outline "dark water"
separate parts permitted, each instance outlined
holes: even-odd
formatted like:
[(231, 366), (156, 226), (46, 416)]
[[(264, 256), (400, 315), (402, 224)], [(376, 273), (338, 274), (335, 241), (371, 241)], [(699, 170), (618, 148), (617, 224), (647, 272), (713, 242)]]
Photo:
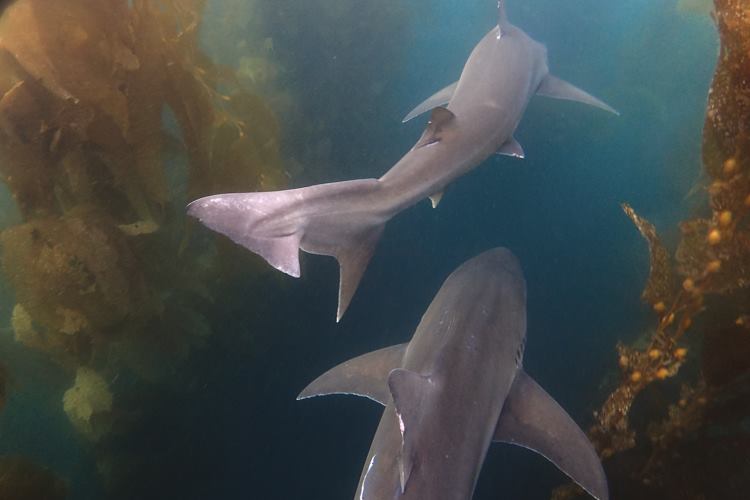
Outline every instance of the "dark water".
[[(153, 410), (139, 425), (113, 444), (136, 457), (140, 475), (121, 498), (237, 499), (351, 499), (382, 408), (365, 399), (334, 397), (295, 402), (296, 393), (323, 371), (353, 356), (409, 339), (423, 312), (446, 276), (462, 262), (493, 246), (507, 246), (520, 258), (527, 278), (529, 326), (525, 368), (586, 429), (606, 393), (599, 385), (613, 365), (615, 343), (634, 339), (652, 320), (638, 298), (648, 271), (647, 248), (619, 206), (625, 200), (660, 227), (670, 228), (698, 203), (686, 195), (700, 180), (700, 139), (707, 90), (717, 50), (714, 30), (708, 18), (677, 12), (674, 2), (577, 0), (572, 2), (508, 1), (511, 21), (548, 46), (551, 71), (611, 103), (623, 114), (619, 118), (573, 103), (534, 98), (516, 135), (527, 153), (524, 161), (496, 156), (449, 188), (438, 210), (423, 202), (390, 222), (354, 301), (341, 324), (334, 323), (338, 268), (331, 258), (304, 256), (302, 280), (283, 277), (281, 288), (250, 280), (235, 284), (210, 313), (216, 332), (204, 353), (191, 362), (189, 374), (173, 389), (142, 396)], [(298, 103), (282, 125), (286, 133), (283, 154), (299, 163), (314, 162), (291, 174), (294, 185), (381, 175), (411, 146), (421, 132), (423, 118), (402, 126), (400, 118), (422, 99), (456, 79), (471, 48), (497, 21), (493, 1), (462, 2), (414, 0), (401, 7), (404, 17), (375, 16), (363, 0), (335, 19), (324, 14), (333, 2), (259, 2), (268, 20), (263, 28), (273, 39), (275, 52), (287, 70), (278, 82), (294, 89)], [(64, 414), (33, 415), (40, 401), (57, 399), (63, 387), (39, 386), (29, 400), (19, 395), (3, 414), (0, 442), (2, 451), (24, 452), (69, 479), (73, 499), (101, 499), (91, 448), (66, 427)], [(525, 450), (495, 444), (489, 452), (474, 498), (545, 498), (565, 478), (549, 462)], [(327, 137), (327, 155), (310, 154), (308, 138)], [(294, 133), (319, 120), (322, 124), (316, 135)]]

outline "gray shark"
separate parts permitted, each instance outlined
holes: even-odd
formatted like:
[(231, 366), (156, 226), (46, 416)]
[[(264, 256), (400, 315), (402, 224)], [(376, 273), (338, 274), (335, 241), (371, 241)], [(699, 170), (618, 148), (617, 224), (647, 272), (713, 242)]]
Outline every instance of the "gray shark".
[(298, 399), (331, 394), (347, 394), (367, 397), (384, 405), (385, 409), (363, 468), (355, 500), (467, 500), (471, 498), (489, 446), (493, 441), (514, 444), (540, 453), (597, 499), (608, 500), (607, 481), (599, 459), (587, 437), (568, 415), (522, 368), (526, 334), (526, 286), (518, 261), (508, 249), (496, 248), (467, 261), (449, 276), (426, 311), (411, 341), (354, 358), (328, 371), (303, 390)]
[(551, 75), (548, 70), (546, 49), (508, 21), (503, 3), (499, 2), (499, 24), (482, 39), (472, 52), (457, 83), (442, 90), (417, 107), (406, 119), (433, 109), (430, 121), (418, 142), (402, 159), (380, 178), (346, 181), (275, 192), (222, 194), (199, 199), (189, 205), (188, 212), (207, 226), (263, 257), (273, 267), (295, 277), (300, 277), (299, 249), (314, 254), (334, 256), (340, 264), (340, 279), (337, 320), (341, 319), (355, 292), (387, 222), (398, 213), (428, 197), (436, 207), (446, 186), (496, 153), (524, 158), (524, 151), (513, 135), (532, 96), (536, 94), (582, 102), (613, 112), (612, 108), (589, 94)]

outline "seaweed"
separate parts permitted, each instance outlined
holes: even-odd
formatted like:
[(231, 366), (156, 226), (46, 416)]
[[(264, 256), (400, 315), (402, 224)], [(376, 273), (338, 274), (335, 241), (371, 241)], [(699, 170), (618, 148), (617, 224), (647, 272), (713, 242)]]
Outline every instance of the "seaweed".
[[(695, 478), (704, 477), (707, 466), (719, 477), (731, 477), (735, 488), (747, 486), (741, 466), (746, 441), (739, 429), (750, 402), (750, 369), (747, 330), (750, 324), (747, 307), (747, 292), (750, 282), (750, 129), (750, 18), (744, 0), (715, 0), (715, 18), (721, 41), (721, 51), (709, 95), (703, 137), (703, 165), (710, 182), (707, 191), (711, 214), (684, 220), (680, 225), (681, 238), (673, 257), (661, 243), (654, 227), (627, 205), (623, 208), (648, 242), (651, 255), (651, 273), (642, 297), (657, 315), (656, 328), (644, 334), (643, 347), (617, 345), (620, 381), (597, 412), (589, 434), (612, 476), (626, 476), (629, 482), (639, 484), (640, 490), (631, 489), (625, 496), (684, 498), (705, 498), (709, 493), (721, 496), (712, 485)], [(633, 429), (629, 417), (639, 395), (657, 383), (676, 377), (691, 358), (701, 362), (699, 376), (682, 376), (683, 383), (678, 396), (666, 409), (647, 408), (650, 423), (642, 434)], [(702, 458), (715, 451), (737, 460), (723, 460), (721, 472)], [(702, 337), (702, 346), (688, 349), (684, 336), (689, 331)], [(553, 498), (569, 498), (578, 492), (573, 486), (556, 489)], [(727, 448), (725, 436), (733, 436), (733, 445)], [(664, 409), (664, 419), (657, 416)]]
[(97, 441), (110, 432), (111, 426), (111, 415), (113, 404), (113, 395), (108, 384), (102, 376), (89, 368), (81, 367), (77, 372), (74, 386), (67, 390), (63, 397), (63, 408), (74, 427), (82, 434), (93, 441)]
[[(4, 8), (0, 22), (0, 180), (6, 184), (21, 215), (21, 223), (1, 230), (2, 269), (16, 297), (11, 322), (16, 341), (57, 361), (75, 382), (62, 403), (76, 431), (96, 442), (115, 430), (118, 421), (109, 417), (118, 400), (118, 388), (107, 383), (123, 373), (137, 384), (160, 384), (174, 377), (182, 364), (210, 338), (209, 307), (218, 288), (224, 285), (217, 264), (223, 250), (190, 240), (183, 207), (187, 199), (218, 191), (265, 190), (281, 187), (288, 181), (281, 160), (281, 129), (276, 114), (264, 98), (245, 87), (232, 68), (219, 66), (202, 50), (200, 32), (205, 6), (204, 0), (75, 0), (51, 3), (45, 0), (18, 0)], [(176, 158), (169, 155), (169, 148), (180, 150)], [(6, 394), (0, 390), (0, 406)]]

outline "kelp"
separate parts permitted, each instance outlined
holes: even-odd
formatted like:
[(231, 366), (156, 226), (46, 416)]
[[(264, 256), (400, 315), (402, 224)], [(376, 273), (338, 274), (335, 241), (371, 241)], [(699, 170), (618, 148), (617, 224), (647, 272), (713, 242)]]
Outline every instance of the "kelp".
[(653, 306), (668, 302), (674, 294), (674, 276), (672, 271), (671, 256), (657, 235), (655, 227), (647, 220), (639, 216), (631, 206), (623, 203), (622, 207), (627, 216), (631, 219), (648, 243), (650, 256), (650, 275), (646, 286), (642, 294), (642, 300)]
[(264, 98), (243, 87), (232, 69), (217, 65), (200, 48), (200, 30), (205, 4), (204, 0), (71, 0), (64, 2), (16, 0), (0, 16), (0, 180), (6, 183), (24, 221), (0, 232), (2, 269), (17, 298), (10, 323), (17, 342), (45, 353), (70, 373), (72, 387), (65, 395), (64, 407), (77, 431), (97, 442), (116, 424), (98, 419), (117, 405), (118, 392), (106, 382), (126, 373), (138, 382), (159, 383), (175, 375), (181, 365), (211, 337), (212, 325), (207, 316), (221, 269), (212, 263), (221, 256), (217, 251), (189, 242), (183, 204), (194, 197), (219, 191), (264, 190), (279, 188), (287, 181), (280, 156), (280, 127), (275, 114)]
[[(729, 457), (715, 477), (732, 477), (735, 492), (748, 485), (740, 465), (745, 457), (747, 440), (740, 428), (750, 402), (750, 343), (747, 336), (750, 325), (747, 296), (750, 279), (750, 65), (750, 12), (744, 0), (715, 0), (715, 17), (721, 40), (721, 51), (710, 91), (703, 134), (703, 164), (710, 181), (708, 191), (710, 215), (685, 220), (680, 224), (681, 238), (672, 259), (659, 241), (655, 228), (626, 205), (625, 210), (649, 243), (652, 271), (642, 296), (652, 307), (657, 316), (656, 328), (645, 334), (641, 347), (618, 345), (620, 382), (595, 414), (596, 422), (588, 434), (604, 459), (620, 454), (630, 458), (604, 463), (613, 475), (625, 474), (631, 486), (625, 497), (705, 498), (717, 490), (705, 481), (693, 479), (707, 476), (706, 467), (716, 469), (701, 458), (715, 451)], [(701, 364), (701, 375), (693, 382), (684, 382), (676, 400), (665, 409), (665, 418), (653, 419), (659, 410), (651, 409), (651, 422), (642, 437), (632, 428), (629, 417), (637, 396), (656, 383), (675, 377), (694, 351)], [(689, 329), (702, 334), (702, 348), (689, 349), (682, 344)], [(576, 494), (576, 488), (564, 487), (555, 491), (554, 498), (568, 498)], [(682, 286), (673, 285), (670, 276), (678, 276)], [(727, 447), (723, 435), (731, 436), (732, 447)], [(693, 326), (696, 319), (703, 319), (699, 328)]]
[(15, 291), (17, 298), (34, 320), (47, 330), (69, 335), (80, 333), (99, 336), (137, 311), (147, 313), (148, 292), (146, 282), (126, 236), (111, 219), (92, 208), (78, 207), (62, 217), (37, 218), (18, 226), (10, 228), (0, 234), (0, 244), (4, 250), (2, 255), (3, 269)]
[(74, 386), (67, 390), (63, 397), (63, 408), (69, 419), (76, 429), (87, 438), (96, 441), (111, 431), (111, 415), (113, 404), (113, 395), (108, 384), (104, 378), (93, 370), (81, 366), (77, 371)]

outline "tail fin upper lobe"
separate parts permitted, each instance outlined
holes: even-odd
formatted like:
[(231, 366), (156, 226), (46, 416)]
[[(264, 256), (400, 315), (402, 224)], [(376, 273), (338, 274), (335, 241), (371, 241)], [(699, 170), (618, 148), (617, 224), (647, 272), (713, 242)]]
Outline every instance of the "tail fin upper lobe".
[(311, 253), (337, 257), (340, 267), (340, 282), (337, 321), (341, 319), (355, 292), (374, 251), (387, 219), (374, 212), (372, 198), (377, 195), (380, 185), (376, 179), (364, 179), (311, 186), (304, 188), (272, 192), (226, 194), (204, 197), (188, 205), (188, 214), (199, 219), (203, 224), (259, 255), (275, 268), (294, 277), (300, 277), (299, 248)]

